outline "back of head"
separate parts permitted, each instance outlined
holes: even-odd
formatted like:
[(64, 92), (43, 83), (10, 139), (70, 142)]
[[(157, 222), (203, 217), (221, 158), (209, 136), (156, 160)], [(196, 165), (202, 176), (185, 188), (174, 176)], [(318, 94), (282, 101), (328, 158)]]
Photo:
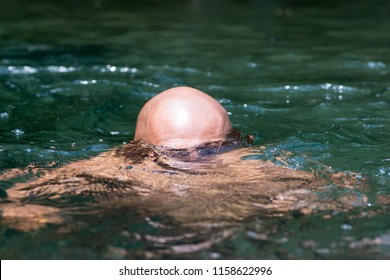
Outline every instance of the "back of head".
[(176, 87), (165, 91), (159, 94), (147, 102), (142, 109), (138, 116), (135, 136), (134, 140), (142, 140), (150, 144), (175, 148), (187, 148), (200, 145), (205, 143), (223, 140), (231, 129), (231, 124), (226, 111), (217, 101), (208, 95), (196, 89), (188, 87)]

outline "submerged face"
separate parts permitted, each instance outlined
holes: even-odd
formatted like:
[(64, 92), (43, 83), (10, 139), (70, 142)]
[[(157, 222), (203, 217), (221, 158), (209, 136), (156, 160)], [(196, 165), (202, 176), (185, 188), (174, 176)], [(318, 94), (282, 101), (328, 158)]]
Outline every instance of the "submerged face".
[(142, 109), (138, 116), (135, 136), (134, 140), (144, 140), (146, 143), (173, 148), (187, 148), (200, 145), (205, 143), (224, 140), (231, 129), (231, 124), (226, 110), (214, 99), (208, 95), (196, 89), (188, 87), (175, 87), (167, 90), (159, 94), (147, 102)]

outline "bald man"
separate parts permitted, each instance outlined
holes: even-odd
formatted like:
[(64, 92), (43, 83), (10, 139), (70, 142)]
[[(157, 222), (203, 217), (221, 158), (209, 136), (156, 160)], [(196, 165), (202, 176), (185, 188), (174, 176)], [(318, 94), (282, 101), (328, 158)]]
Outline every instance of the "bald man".
[(150, 144), (172, 148), (188, 148), (201, 145), (206, 143), (224, 140), (232, 128), (227, 112), (216, 100), (199, 90), (189, 87), (182, 86), (169, 89), (159, 94), (147, 102), (139, 113), (137, 121), (135, 137), (134, 140), (141, 140)]

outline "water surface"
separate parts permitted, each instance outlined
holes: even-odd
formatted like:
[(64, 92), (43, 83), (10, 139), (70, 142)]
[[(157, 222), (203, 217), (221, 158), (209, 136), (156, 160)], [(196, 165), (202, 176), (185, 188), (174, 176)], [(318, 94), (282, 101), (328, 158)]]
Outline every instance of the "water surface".
[[(184, 85), (195, 87), (212, 95), (228, 110), (233, 126), (255, 136), (255, 147), (264, 146), (251, 160), (268, 160), (301, 171), (317, 170), (327, 165), (334, 172), (355, 172), (365, 179), (366, 188), (359, 193), (367, 198), (366, 203), (344, 211), (331, 209), (305, 214), (293, 211), (285, 215), (271, 216), (260, 213), (243, 217), (231, 225), (221, 225), (218, 231), (205, 226), (189, 227), (155, 202), (155, 208), (144, 209), (142, 205), (118, 207), (108, 211), (84, 197), (73, 196), (57, 208), (87, 207), (88, 211), (71, 212), (67, 221), (24, 230), (3, 220), (0, 224), (0, 254), (4, 259), (121, 258), (284, 259), (389, 258), (390, 240), (389, 202), (390, 188), (390, 119), (389, 49), (390, 5), (385, 1), (293, 1), (105, 1), (38, 1), (33, 4), (21, 0), (0, 2), (0, 173), (31, 168), (55, 169), (70, 163), (90, 158), (133, 139), (136, 117), (143, 104), (157, 93), (173, 86)], [(7, 204), (6, 192), (19, 180), (31, 181), (36, 175), (32, 172), (26, 177), (0, 180), (2, 204)], [(278, 161), (279, 155), (286, 156), (283, 163)], [(332, 195), (337, 197), (340, 191), (337, 187)], [(50, 201), (38, 201), (42, 205), (50, 205)]]

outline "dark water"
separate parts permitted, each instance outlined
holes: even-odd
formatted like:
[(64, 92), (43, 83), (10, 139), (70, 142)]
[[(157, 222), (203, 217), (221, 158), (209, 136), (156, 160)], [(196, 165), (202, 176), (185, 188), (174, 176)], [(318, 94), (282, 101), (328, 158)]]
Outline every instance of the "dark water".
[[(133, 138), (136, 117), (144, 102), (164, 89), (179, 85), (188, 85), (207, 92), (221, 102), (229, 112), (233, 126), (255, 135), (255, 145), (265, 145), (264, 155), (285, 151), (293, 153), (288, 162), (292, 168), (308, 170), (313, 159), (336, 170), (360, 173), (367, 181), (368, 205), (343, 212), (332, 211), (267, 218), (256, 216), (244, 219), (233, 227), (214, 233), (206, 228), (188, 229), (157, 210), (149, 216), (140, 209), (125, 211), (121, 208), (106, 214), (90, 215), (79, 213), (73, 217), (71, 230), (50, 224), (35, 230), (24, 231), (12, 228), (6, 223), (0, 223), (0, 255), (3, 259), (80, 258), (166, 258), (280, 259), (390, 258), (390, 198), (390, 55), (390, 5), (388, 1), (184, 1), (29, 1), (0, 1), (0, 173), (15, 168), (23, 169), (31, 164), (42, 167), (58, 166), (94, 156)], [(14, 180), (0, 180), (0, 194), (4, 199)]]

